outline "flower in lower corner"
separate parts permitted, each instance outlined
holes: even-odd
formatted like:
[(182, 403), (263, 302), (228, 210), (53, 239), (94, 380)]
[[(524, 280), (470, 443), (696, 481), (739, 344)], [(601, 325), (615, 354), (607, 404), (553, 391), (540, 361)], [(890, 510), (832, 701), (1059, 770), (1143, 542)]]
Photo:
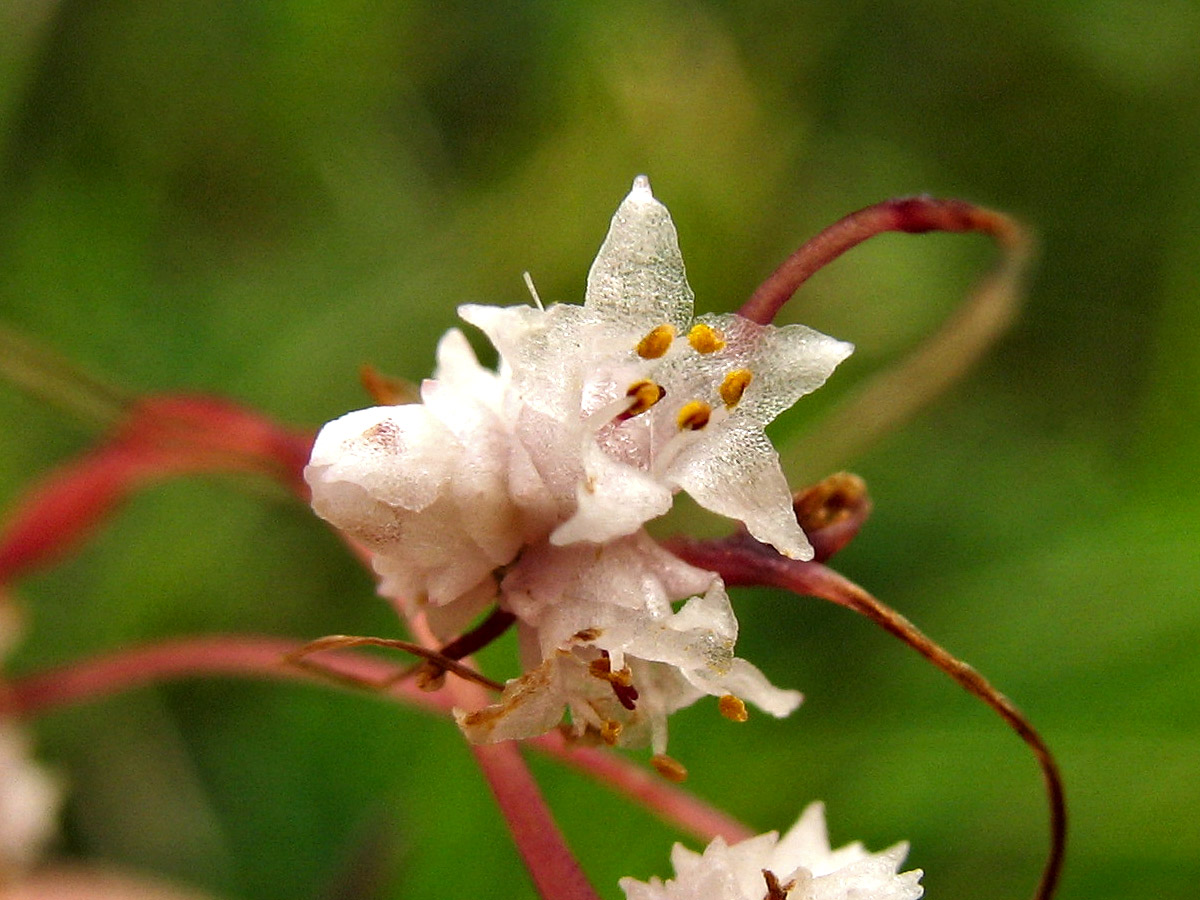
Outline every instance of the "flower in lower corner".
[(776, 415), (822, 383), (853, 348), (803, 326), (766, 327), (734, 315), (693, 317), (693, 302), (671, 217), (640, 176), (618, 210), (590, 271), (584, 305), (459, 308), (461, 317), (482, 329), (499, 351), (501, 365), (493, 372), (481, 366), (462, 333), (452, 329), (439, 343), (436, 375), (421, 386), (421, 403), (355, 411), (322, 428), (305, 474), (316, 512), (371, 551), (382, 594), (397, 600), (406, 614), (423, 612), (440, 638), (457, 634), (492, 603), (517, 617), (526, 676), (513, 682), (498, 704), (460, 721), (476, 741), (531, 736), (554, 726), (569, 709), (577, 731), (595, 728), (612, 741), (664, 744), (666, 715), (706, 694), (731, 694), (783, 716), (800, 703), (798, 693), (774, 689), (754, 667), (732, 655), (737, 626), (719, 577), (682, 564), (651, 541), (642, 526), (667, 511), (681, 489), (709, 509), (742, 521), (753, 535), (788, 556), (808, 559), (813, 553), (796, 519), (778, 457), (762, 430)]
[[(6, 715), (0, 715), (0, 888), (34, 866), (57, 832), (57, 818), (64, 797), (60, 780), (34, 759), (30, 739), (19, 721)], [(0, 659), (12, 647), (21, 631), (19, 616), (11, 601), (0, 591)], [(0, 693), (6, 688), (0, 677)]]
[(627, 877), (620, 882), (627, 900), (918, 900), (922, 895), (921, 870), (898, 872), (909, 847), (904, 842), (878, 853), (868, 853), (858, 841), (832, 851), (827, 835), (823, 804), (813, 802), (804, 812), (796, 824), (781, 837), (774, 831), (730, 845), (718, 837), (700, 854), (676, 844), (671, 855), (676, 878), (663, 881), (655, 877), (644, 883)]

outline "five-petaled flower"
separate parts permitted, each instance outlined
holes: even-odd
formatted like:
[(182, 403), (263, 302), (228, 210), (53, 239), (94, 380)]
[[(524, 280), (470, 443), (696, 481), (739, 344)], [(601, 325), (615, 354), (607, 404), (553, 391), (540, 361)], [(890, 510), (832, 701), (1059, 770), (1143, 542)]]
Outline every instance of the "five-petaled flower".
[(669, 511), (674, 493), (683, 489), (704, 507), (743, 522), (751, 534), (790, 558), (809, 559), (813, 553), (793, 513), (790, 490), (763, 427), (800, 397), (820, 386), (852, 347), (803, 326), (765, 327), (733, 314), (693, 316), (693, 303), (672, 219), (641, 176), (618, 210), (588, 277), (585, 303), (511, 307), (462, 306), (460, 316), (484, 331), (500, 353), (498, 372), (481, 367), (463, 335), (452, 329), (439, 344), (436, 376), (422, 385), (420, 404), (362, 409), (327, 425), (318, 437), (307, 472), (315, 511), (371, 550), (382, 594), (397, 599), (408, 614), (423, 610), (437, 635), (457, 633), (494, 602), (518, 617), (526, 675), (511, 682), (499, 704), (459, 719), (474, 741), (534, 735), (554, 726), (568, 707), (577, 729), (594, 728), (611, 741), (634, 742), (649, 736), (659, 752), (666, 745), (665, 716), (705, 694), (741, 697), (775, 715), (787, 715), (800, 701), (798, 693), (773, 688), (756, 668), (732, 655), (737, 626), (719, 577), (674, 560), (644, 533), (644, 523)]
[(831, 851), (825, 824), (823, 804), (811, 803), (794, 826), (781, 837), (774, 831), (730, 845), (718, 837), (700, 854), (676, 844), (670, 856), (676, 875), (665, 882), (655, 877), (644, 883), (628, 877), (620, 881), (628, 900), (918, 900), (923, 894), (920, 869), (899, 874), (899, 869), (909, 846), (903, 842), (874, 855), (856, 842)]

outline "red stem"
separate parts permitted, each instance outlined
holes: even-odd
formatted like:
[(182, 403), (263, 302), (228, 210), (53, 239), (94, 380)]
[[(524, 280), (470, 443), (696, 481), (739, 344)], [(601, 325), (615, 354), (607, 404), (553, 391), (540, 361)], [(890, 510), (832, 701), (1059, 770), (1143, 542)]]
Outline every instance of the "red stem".
[[(236, 676), (329, 685), (331, 680), (284, 663), (285, 658), (307, 646), (304, 642), (271, 637), (217, 636), (177, 640), (136, 648), (30, 675), (0, 687), (0, 710), (24, 716), (40, 715), (62, 706), (95, 700), (118, 692), (173, 679), (203, 676)], [(568, 744), (559, 733), (554, 732), (528, 742), (539, 750), (571, 766), (646, 807), (671, 824), (707, 842), (720, 834), (732, 843), (753, 833), (745, 826), (682, 789), (651, 775), (647, 770), (609, 752)], [(381, 659), (354, 653), (324, 655), (323, 664), (334, 672), (362, 682), (391, 683), (401, 669)], [(455, 703), (447, 693), (419, 691), (409, 681), (393, 684), (386, 696), (414, 703), (426, 711), (445, 715)]]
[[(471, 744), (471, 749), (506, 821), (516, 846), (540, 896), (545, 900), (600, 900), (566, 842), (514, 740), (492, 744)], [(456, 708), (475, 710), (488, 705), (491, 699), (482, 686), (474, 682), (454, 678), (442, 690), (450, 695)], [(413, 631), (419, 641), (429, 647), (437, 647), (438, 643), (423, 616), (409, 620)], [(469, 657), (463, 657), (462, 664), (473, 665)]]
[[(118, 652), (27, 676), (8, 684), (0, 694), (0, 704), (6, 711), (28, 716), (40, 714), (60, 706), (78, 703), (146, 685), (177, 678), (223, 675), (328, 684), (330, 680), (287, 664), (285, 658), (308, 645), (304, 642), (280, 638), (222, 635), (207, 637), (175, 640)], [(363, 680), (383, 682), (397, 671), (395, 666), (383, 660), (363, 655), (343, 654), (323, 657), (323, 664), (337, 674)], [(420, 691), (411, 682), (391, 685), (387, 695), (406, 700), (430, 712), (448, 713), (453, 703), (447, 695)]]
[(789, 560), (741, 532), (728, 538), (709, 541), (677, 538), (663, 543), (669, 550), (690, 564), (719, 573), (727, 585), (760, 586), (771, 585), (799, 594), (827, 600), (861, 614), (912, 648), (996, 712), (1034, 753), (1044, 779), (1049, 815), (1049, 851), (1033, 900), (1050, 900), (1058, 885), (1065, 854), (1067, 827), (1065, 795), (1060, 770), (1047, 744), (1017, 707), (971, 666), (953, 656), (900, 614), (857, 585), (821, 563)]
[(1006, 259), (1023, 265), (1028, 249), (1028, 240), (1020, 226), (1003, 214), (958, 200), (922, 196), (891, 199), (854, 212), (825, 229), (800, 247), (762, 284), (739, 310), (739, 314), (761, 324), (769, 324), (781, 308), (810, 276), (848, 250), (874, 236), (889, 232), (920, 234), (935, 231), (959, 233), (980, 232), (991, 236), (1006, 252)]
[[(599, 900), (558, 828), (537, 783), (521, 755), (518, 744), (512, 740), (494, 744), (475, 744), (470, 747), (493, 793), (511, 831), (513, 839), (540, 896), (546, 900)], [(457, 687), (466, 683), (454, 682)]]
[(559, 732), (552, 732), (530, 742), (540, 750), (607, 784), (619, 792), (651, 809), (661, 818), (706, 843), (719, 836), (731, 844), (753, 836), (754, 832), (741, 822), (670, 783), (647, 769), (630, 764), (622, 758), (596, 748), (570, 745)]

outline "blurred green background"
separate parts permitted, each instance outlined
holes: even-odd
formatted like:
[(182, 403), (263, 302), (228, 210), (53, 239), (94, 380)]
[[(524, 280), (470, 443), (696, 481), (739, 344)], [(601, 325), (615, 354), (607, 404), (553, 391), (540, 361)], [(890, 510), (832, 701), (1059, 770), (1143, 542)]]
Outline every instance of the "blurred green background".
[[(366, 402), (354, 374), (362, 361), (416, 380), (431, 370), (434, 343), (462, 302), (525, 303), (524, 268), (547, 301), (576, 301), (611, 212), (641, 171), (672, 210), (701, 308), (733, 309), (796, 244), (847, 212), (892, 195), (926, 192), (961, 197), (1018, 214), (1040, 234), (1041, 260), (1022, 319), (975, 373), (907, 426), (846, 465), (869, 480), (877, 512), (837, 565), (979, 668), (1026, 710), (1060, 755), (1071, 803), (1072, 841), (1062, 898), (1193, 897), (1200, 878), (1200, 552), (1195, 468), (1200, 461), (1200, 6), (1188, 0), (697, 2), (468, 3), (264, 0), (4, 0), (0, 5), (0, 322), (137, 391), (203, 390), (233, 397), (290, 423), (315, 425)], [(142, 691), (48, 716), (36, 728), (42, 752), (71, 782), (59, 854), (110, 860), (244, 899), (534, 896), (480, 778), (452, 727), (364, 698), (309, 688), (210, 680)], [(843, 610), (758, 590), (734, 596), (742, 625), (741, 654), (809, 699), (791, 720), (729, 725), (707, 702), (673, 719), (672, 753), (691, 768), (690, 786), (761, 829), (787, 827), (809, 799), (826, 799), (834, 842), (862, 838), (874, 849), (908, 838), (931, 898), (1027, 897), (1046, 844), (1044, 803), (1033, 759), (995, 717), (893, 640)], [(21, 585), (31, 629), (12, 666), (19, 672), (156, 637), (214, 631), (396, 634), (397, 625), (336, 541), (309, 512), (249, 482), (215, 479), (173, 483), (142, 493), (80, 556)], [(908, 350), (952, 309), (994, 256), (978, 236), (880, 237), (818, 275), (786, 313), (859, 346), (825, 391), (776, 426), (779, 443), (817, 424), (819, 410)], [(536, 759), (550, 801), (603, 896), (619, 897), (618, 876), (666, 874), (673, 831), (578, 776)], [(96, 438), (80, 421), (0, 384), (0, 503)], [(511, 647), (490, 657), (503, 672)]]

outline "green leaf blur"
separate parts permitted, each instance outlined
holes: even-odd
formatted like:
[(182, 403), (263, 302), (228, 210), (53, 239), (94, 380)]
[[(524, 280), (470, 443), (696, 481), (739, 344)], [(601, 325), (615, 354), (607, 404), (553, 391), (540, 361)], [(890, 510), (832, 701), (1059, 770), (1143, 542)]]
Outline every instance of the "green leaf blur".
[[(1193, 897), (1200, 875), (1200, 551), (1200, 274), (1200, 7), (1186, 0), (736, 2), (472, 3), (264, 0), (0, 0), (0, 321), (133, 391), (201, 390), (227, 395), (290, 423), (315, 425), (367, 402), (355, 380), (361, 362), (415, 380), (430, 372), (435, 342), (461, 302), (524, 303), (526, 268), (546, 301), (576, 301), (612, 210), (643, 171), (673, 213), (701, 309), (734, 309), (794, 246), (843, 214), (889, 196), (923, 192), (972, 200), (1019, 216), (1039, 233), (1041, 260), (1022, 319), (977, 371), (908, 426), (847, 465), (868, 479), (876, 513), (837, 566), (985, 673), (1023, 708), (1061, 755), (1073, 822), (1062, 900)], [(181, 683), (58, 712), (36, 723), (40, 748), (71, 783), (60, 855), (104, 859), (192, 884), (232, 900), (534, 896), (491, 800), (452, 726), (372, 700), (305, 687), (215, 681)], [(845, 611), (764, 591), (736, 592), (742, 655), (809, 699), (792, 719), (731, 725), (704, 703), (673, 720), (671, 751), (691, 769), (690, 786), (761, 829), (788, 827), (809, 799), (827, 800), (834, 841), (862, 838), (874, 849), (908, 838), (931, 898), (997, 900), (1029, 896), (1045, 853), (1045, 811), (1033, 759), (996, 718), (895, 642)], [(13, 666), (22, 672), (161, 636), (228, 631), (397, 634), (397, 624), (334, 537), (307, 511), (239, 480), (208, 479), (166, 484), (143, 493), (78, 557), (21, 585), (31, 623)], [(991, 248), (977, 237), (888, 235), (852, 252), (810, 283), (784, 314), (859, 346), (813, 410), (899, 357), (948, 312), (989, 263)], [(603, 896), (616, 898), (619, 875), (667, 875), (672, 831), (577, 775), (535, 760), (551, 804)], [(0, 384), (0, 504), (95, 437), (81, 424)], [(781, 442), (816, 420), (803, 403), (775, 431)]]

